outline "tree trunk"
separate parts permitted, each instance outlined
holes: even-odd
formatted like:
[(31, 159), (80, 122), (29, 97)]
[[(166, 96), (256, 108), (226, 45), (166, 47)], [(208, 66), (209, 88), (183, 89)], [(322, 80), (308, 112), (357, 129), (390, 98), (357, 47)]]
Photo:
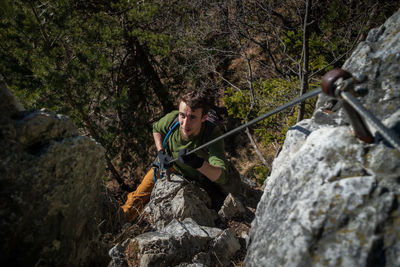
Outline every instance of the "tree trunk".
[[(308, 88), (308, 82), (309, 72), (308, 68), (309, 62), (309, 31), (307, 26), (309, 17), (309, 15), (312, 3), (312, 0), (307, 0), (306, 5), (306, 9), (304, 18), (303, 35), (303, 62), (302, 69), (300, 72), (300, 79), (301, 85), (300, 96), (301, 96), (307, 92)], [(297, 118), (297, 122), (301, 121), (303, 119), (305, 111), (305, 101), (303, 101), (303, 102), (299, 104), (298, 114)]]
[(148, 55), (148, 51), (141, 45), (137, 39), (134, 39), (133, 42), (136, 48), (136, 59), (138, 60), (139, 64), (146, 76), (146, 78), (149, 82), (153, 90), (161, 104), (165, 113), (171, 111), (175, 108), (168, 91), (163, 85), (159, 77), (157, 72), (154, 68), (149, 59)]
[[(269, 168), (270, 168), (269, 164), (268, 163), (264, 157), (259, 149), (248, 128), (247, 127), (245, 131), (256, 153), (263, 164), (265, 166)], [(247, 124), (247, 121), (246, 122)]]

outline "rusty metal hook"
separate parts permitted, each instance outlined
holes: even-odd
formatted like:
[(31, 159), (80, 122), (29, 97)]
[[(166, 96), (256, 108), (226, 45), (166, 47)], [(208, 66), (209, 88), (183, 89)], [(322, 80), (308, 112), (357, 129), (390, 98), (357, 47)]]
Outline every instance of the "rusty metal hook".
[[(358, 92), (354, 90), (354, 85), (361, 82), (352, 76), (350, 72), (349, 72), (339, 68), (330, 71), (323, 76), (321, 84), (322, 91), (326, 94), (333, 97), (339, 98), (343, 98), (343, 92), (347, 92), (355, 96), (362, 96)], [(343, 107), (348, 115), (353, 128), (355, 136), (363, 141), (367, 143), (372, 143), (375, 139), (367, 127), (366, 124), (361, 116), (347, 101), (343, 101)], [(366, 92), (362, 92), (364, 96)]]
[(369, 130), (366, 126), (364, 119), (368, 121), (390, 144), (400, 152), (400, 138), (393, 130), (389, 129), (377, 118), (360, 103), (356, 97), (366, 95), (366, 89), (355, 89), (354, 85), (363, 82), (366, 78), (355, 77), (345, 70), (339, 69), (335, 69), (324, 75), (321, 85), (323, 92), (331, 96), (343, 99), (343, 106), (349, 116), (356, 136), (365, 142), (370, 143), (374, 142), (374, 138)]

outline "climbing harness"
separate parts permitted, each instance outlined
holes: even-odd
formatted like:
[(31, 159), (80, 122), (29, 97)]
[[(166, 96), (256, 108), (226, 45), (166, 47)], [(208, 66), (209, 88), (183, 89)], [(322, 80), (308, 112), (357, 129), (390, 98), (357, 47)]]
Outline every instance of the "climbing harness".
[[(160, 164), (159, 159), (160, 158), (156, 157), (152, 164), (151, 165), (151, 166), (153, 170), (153, 180), (155, 184), (157, 181), (156, 175), (160, 168)], [(161, 177), (161, 172), (160, 174), (160, 179)]]
[[(321, 93), (322, 91), (329, 96), (338, 97), (344, 100), (344, 107), (350, 118), (353, 127), (355, 131), (356, 136), (365, 142), (372, 143), (373, 137), (363, 121), (363, 118), (369, 121), (373, 127), (377, 129), (388, 142), (400, 152), (400, 139), (393, 131), (382, 124), (375, 116), (362, 106), (362, 104), (353, 96), (364, 96), (366, 92), (365, 90), (355, 90), (353, 85), (364, 82), (365, 78), (361, 77), (354, 77), (348, 72), (341, 69), (334, 69), (324, 75), (321, 84), (321, 86), (309, 92), (290, 101), (283, 105), (228, 132), (188, 152), (187, 155), (191, 154), (244, 129), (254, 124), (271, 116)], [(174, 159), (169, 162), (172, 163), (179, 159)]]
[[(153, 180), (155, 184), (157, 181), (157, 173), (160, 172), (160, 179), (166, 177), (168, 181), (169, 179), (169, 171), (161, 163), (158, 156), (157, 156), (151, 165), (151, 166), (153, 169)], [(166, 143), (168, 139), (171, 134), (179, 124), (179, 121), (173, 121), (173, 123), (169, 128), (169, 130), (165, 137), (163, 141), (163, 145), (164, 149), (167, 149), (167, 143)]]
[(166, 143), (168, 139), (171, 134), (179, 124), (179, 121), (176, 121), (176, 123), (174, 119), (174, 123), (170, 128), (163, 141), (163, 146), (166, 150), (167, 148), (167, 143)]
[(157, 156), (154, 161), (151, 165), (151, 166), (153, 170), (153, 180), (155, 184), (157, 181), (157, 173), (160, 172), (160, 179), (163, 179), (165, 176), (169, 182), (170, 180), (170, 173), (169, 169), (166, 168), (161, 164), (159, 159), (158, 156)]

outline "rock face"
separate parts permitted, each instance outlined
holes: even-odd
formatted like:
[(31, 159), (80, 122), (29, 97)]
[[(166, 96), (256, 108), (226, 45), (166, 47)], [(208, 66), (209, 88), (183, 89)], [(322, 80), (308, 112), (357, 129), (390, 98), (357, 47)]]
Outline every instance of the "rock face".
[[(257, 209), (250, 233), (250, 242), (245, 261), (246, 266), (400, 266), (400, 209), (398, 204), (400, 199), (400, 152), (392, 148), (377, 138), (375, 144), (366, 144), (354, 137), (346, 115), (341, 108), (327, 97), (320, 95), (316, 111), (311, 119), (302, 121), (289, 131), (281, 152), (274, 162), (272, 171), (264, 185), (264, 193)], [(366, 41), (361, 43), (344, 65), (343, 68), (354, 74), (365, 74), (369, 80), (360, 86), (369, 88), (369, 95), (359, 99), (365, 106), (389, 127), (397, 126), (400, 122), (400, 10), (381, 27), (371, 31)], [(326, 113), (326, 108), (336, 112)]]
[(1, 78), (0, 85), (0, 94), (2, 101), (0, 105), (0, 184), (0, 208), (1, 266), (85, 266), (98, 262), (96, 238), (98, 233), (97, 225), (101, 216), (102, 180), (105, 174), (104, 149), (90, 138), (78, 135), (76, 128), (67, 117), (43, 111), (25, 111), (8, 90)]
[[(215, 266), (218, 261), (225, 266), (229, 265), (230, 259), (241, 246), (235, 236), (235, 233), (230, 229), (223, 230), (216, 228), (201, 226), (190, 218), (187, 218), (182, 221), (174, 219), (167, 226), (160, 230), (155, 232), (148, 232), (126, 241), (122, 247), (127, 255), (130, 266), (188, 266), (191, 264), (198, 264), (201, 266)], [(110, 253), (111, 257), (114, 253), (113, 250)]]
[(175, 175), (171, 175), (171, 182), (166, 181), (166, 179), (156, 183), (152, 193), (151, 199), (145, 209), (145, 213), (150, 217), (150, 220), (158, 230), (162, 229), (174, 219), (178, 219), (182, 220), (186, 218), (191, 218), (200, 225), (213, 227), (216, 224), (214, 222), (218, 217), (215, 211), (211, 209), (211, 200), (207, 193), (201, 188), (191, 183), (187, 183), (179, 176)]
[(242, 247), (234, 231), (230, 228), (222, 229), (215, 227), (215, 221), (218, 217), (216, 211), (210, 209), (211, 202), (207, 193), (196, 185), (187, 182), (178, 175), (171, 175), (171, 180), (164, 179), (158, 180), (152, 193), (151, 198), (143, 214), (157, 231), (149, 232), (128, 239), (112, 248), (109, 253), (112, 260), (109, 265), (111, 267), (128, 266), (215, 266), (219, 265), (228, 266), (236, 252)]

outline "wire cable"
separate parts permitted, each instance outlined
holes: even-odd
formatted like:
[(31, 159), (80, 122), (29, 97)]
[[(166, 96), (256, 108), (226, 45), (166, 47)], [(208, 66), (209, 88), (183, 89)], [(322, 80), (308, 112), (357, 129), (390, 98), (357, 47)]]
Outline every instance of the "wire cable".
[[(188, 152), (187, 155), (189, 155), (206, 147), (225, 138), (242, 130), (252, 125), (273, 115), (280, 112), (285, 109), (287, 108), (295, 105), (321, 93), (322, 91), (321, 87), (319, 87), (315, 89), (286, 103), (285, 104), (254, 119), (228, 132), (202, 145)], [(169, 162), (171, 163), (176, 161), (179, 159), (174, 159)]]

